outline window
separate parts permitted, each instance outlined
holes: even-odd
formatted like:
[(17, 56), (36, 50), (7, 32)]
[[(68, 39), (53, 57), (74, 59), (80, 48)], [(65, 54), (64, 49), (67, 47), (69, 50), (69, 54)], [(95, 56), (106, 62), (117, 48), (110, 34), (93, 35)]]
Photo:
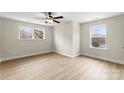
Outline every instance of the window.
[(33, 28), (25, 26), (20, 26), (19, 29), (19, 39), (45, 39), (45, 30), (37, 28)]
[(106, 49), (106, 26), (104, 23), (103, 25), (91, 26), (90, 29), (90, 47), (93, 48)]

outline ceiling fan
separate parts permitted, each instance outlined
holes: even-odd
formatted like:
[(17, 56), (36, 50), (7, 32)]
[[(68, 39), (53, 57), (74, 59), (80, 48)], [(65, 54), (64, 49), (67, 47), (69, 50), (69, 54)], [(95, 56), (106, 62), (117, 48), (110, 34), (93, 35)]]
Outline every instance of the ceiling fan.
[(51, 23), (55, 22), (56, 23), (61, 23), (55, 19), (62, 19), (64, 17), (62, 16), (55, 16), (57, 17), (52, 16), (52, 12), (41, 12), (46, 16), (44, 18), (40, 17), (36, 18), (39, 19), (44, 19), (45, 21), (45, 23)]

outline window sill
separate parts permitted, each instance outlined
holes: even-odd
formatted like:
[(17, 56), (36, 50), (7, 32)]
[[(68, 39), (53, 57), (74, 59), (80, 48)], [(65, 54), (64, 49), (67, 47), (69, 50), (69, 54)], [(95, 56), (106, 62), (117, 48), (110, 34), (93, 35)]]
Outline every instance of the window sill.
[(108, 48), (100, 48), (94, 47), (90, 47), (91, 49), (95, 49), (104, 50), (108, 50)]
[(20, 40), (29, 41), (27, 40), (31, 41), (29, 40), (33, 41), (42, 40), (46, 40), (46, 38), (42, 39), (19, 39), (19, 38), (16, 40)]

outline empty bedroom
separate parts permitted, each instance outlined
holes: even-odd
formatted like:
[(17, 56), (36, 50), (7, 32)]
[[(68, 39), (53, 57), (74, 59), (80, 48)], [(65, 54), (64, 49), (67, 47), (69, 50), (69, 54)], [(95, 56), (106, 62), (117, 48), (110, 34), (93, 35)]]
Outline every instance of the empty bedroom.
[(114, 80), (123, 80), (124, 78), (124, 25), (124, 12), (0, 12), (0, 79), (3, 80)]

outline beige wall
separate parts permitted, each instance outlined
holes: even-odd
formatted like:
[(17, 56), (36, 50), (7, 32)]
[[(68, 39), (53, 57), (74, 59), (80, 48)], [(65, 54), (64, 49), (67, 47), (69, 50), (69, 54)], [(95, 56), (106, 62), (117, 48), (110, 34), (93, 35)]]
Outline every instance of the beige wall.
[[(117, 16), (119, 17), (115, 17), (107, 19), (97, 21), (83, 24), (81, 26), (81, 50), (82, 54), (89, 55), (105, 59), (115, 59), (112, 61), (124, 63), (124, 49), (121, 47), (124, 47), (124, 16)], [(96, 49), (90, 48), (90, 26), (96, 25), (100, 25), (98, 24), (106, 24), (107, 26), (107, 50)]]
[[(52, 28), (47, 26), (43, 26), (34, 24), (28, 23), (17, 21), (12, 20), (8, 19), (6, 19), (2, 18), (2, 26), (3, 46), (2, 51), (3, 49), (3, 60), (6, 59), (10, 59), (14, 57), (19, 56), (19, 57), (25, 55), (32, 54), (43, 53), (49, 51), (51, 51), (53, 47), (52, 34)], [(46, 39), (42, 40), (20, 40), (18, 39), (19, 29), (19, 25), (33, 27), (44, 29), (45, 29), (46, 37)]]

